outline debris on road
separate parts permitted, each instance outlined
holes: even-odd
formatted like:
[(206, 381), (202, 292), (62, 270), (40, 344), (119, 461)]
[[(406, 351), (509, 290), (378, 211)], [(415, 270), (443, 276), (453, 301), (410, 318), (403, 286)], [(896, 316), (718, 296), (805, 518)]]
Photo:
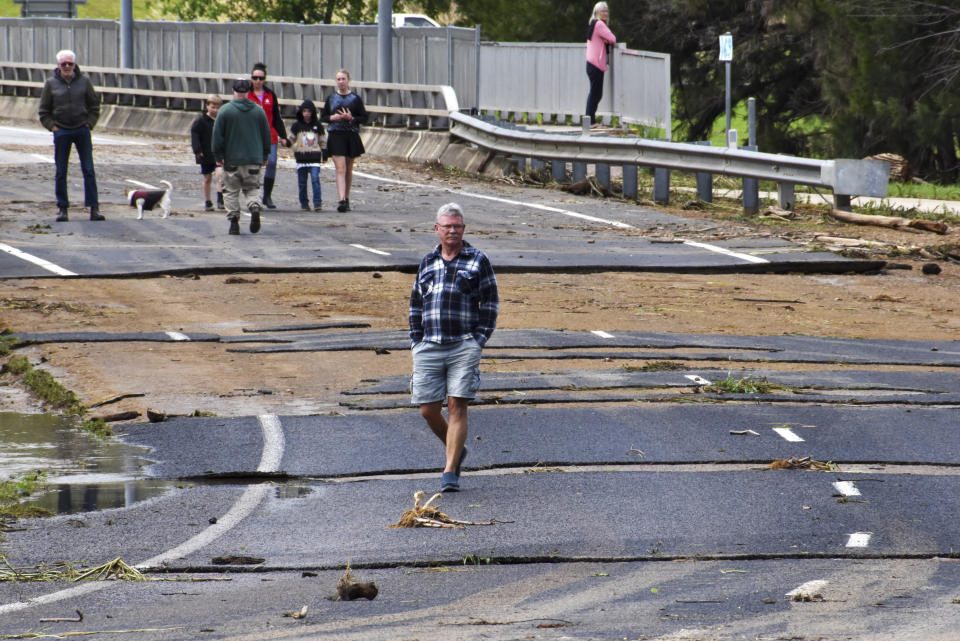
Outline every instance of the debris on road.
[(397, 523), (388, 527), (388, 529), (401, 528), (429, 527), (462, 529), (467, 525), (494, 525), (496, 521), (482, 522), (472, 522), (453, 519), (431, 505), (443, 496), (439, 493), (434, 494), (426, 503), (421, 506), (420, 502), (426, 494), (422, 491), (417, 491), (414, 495), (415, 504), (413, 508), (405, 511)]
[(265, 563), (265, 558), (237, 555), (226, 555), (211, 558), (211, 563), (215, 565), (257, 565)]
[(792, 457), (788, 459), (777, 458), (772, 462), (760, 469), (810, 470), (809, 469), (824, 471), (838, 471), (837, 465), (831, 462), (824, 462), (813, 460), (809, 455), (804, 457)]
[(308, 605), (304, 605), (299, 611), (295, 611), (285, 612), (281, 615), (284, 617), (289, 617), (295, 619), (301, 619), (306, 618), (308, 609)]
[(331, 600), (349, 601), (364, 598), (372, 601), (378, 594), (378, 588), (375, 582), (360, 582), (355, 580), (352, 574), (349, 561), (344, 573), (339, 580), (337, 586), (337, 592), (331, 598)]

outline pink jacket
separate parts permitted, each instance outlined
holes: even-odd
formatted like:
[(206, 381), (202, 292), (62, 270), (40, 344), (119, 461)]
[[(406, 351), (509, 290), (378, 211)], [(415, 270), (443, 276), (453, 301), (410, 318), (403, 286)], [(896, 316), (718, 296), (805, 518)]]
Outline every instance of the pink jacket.
[(602, 20), (597, 20), (593, 30), (592, 38), (586, 42), (586, 60), (593, 65), (602, 71), (607, 71), (607, 55), (606, 48), (607, 44), (616, 44), (616, 37)]

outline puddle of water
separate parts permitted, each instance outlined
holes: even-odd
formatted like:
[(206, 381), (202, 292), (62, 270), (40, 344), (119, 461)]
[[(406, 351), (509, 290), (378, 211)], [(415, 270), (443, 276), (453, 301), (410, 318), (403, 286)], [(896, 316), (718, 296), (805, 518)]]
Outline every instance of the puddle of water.
[(0, 478), (4, 479), (35, 470), (47, 471), (47, 492), (30, 499), (30, 503), (60, 514), (74, 513), (127, 506), (160, 495), (176, 484), (168, 481), (143, 479), (144, 469), (155, 461), (145, 458), (150, 448), (127, 445), (115, 439), (97, 439), (78, 430), (73, 421), (49, 414), (25, 414), (0, 412)]

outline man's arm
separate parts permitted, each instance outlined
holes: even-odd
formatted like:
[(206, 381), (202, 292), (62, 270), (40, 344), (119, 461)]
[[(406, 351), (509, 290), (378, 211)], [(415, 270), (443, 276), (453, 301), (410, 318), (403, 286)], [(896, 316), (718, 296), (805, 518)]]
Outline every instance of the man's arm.
[(51, 131), (55, 125), (53, 117), (53, 94), (49, 80), (43, 86), (39, 104), (38, 114), (41, 124), (47, 129)]
[(478, 290), (478, 324), (476, 330), (475, 338), (482, 347), (488, 341), (496, 326), (499, 308), (498, 286), (492, 266), (485, 254), (480, 263)]
[(418, 271), (415, 278), (410, 297), (408, 320), (410, 329), (410, 333), (411, 346), (415, 345), (423, 340), (424, 332), (422, 320), (423, 320), (423, 303), (422, 292), (420, 289), (420, 279), (423, 266), (421, 262), (421, 267)]
[(225, 161), (225, 138), (226, 120), (229, 116), (224, 117), (221, 113), (215, 121), (211, 139), (211, 145), (216, 163)]
[(85, 96), (87, 112), (88, 116), (87, 123), (91, 130), (95, 127), (99, 119), (101, 111), (101, 103), (100, 98), (88, 76), (87, 76), (87, 87)]

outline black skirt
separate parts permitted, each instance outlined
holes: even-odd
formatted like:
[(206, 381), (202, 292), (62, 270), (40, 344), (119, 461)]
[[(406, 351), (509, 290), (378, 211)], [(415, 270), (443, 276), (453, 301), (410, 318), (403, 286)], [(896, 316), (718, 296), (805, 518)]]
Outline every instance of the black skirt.
[(354, 158), (362, 155), (365, 151), (360, 137), (357, 132), (345, 131), (328, 130), (327, 141), (327, 156), (344, 156)]

